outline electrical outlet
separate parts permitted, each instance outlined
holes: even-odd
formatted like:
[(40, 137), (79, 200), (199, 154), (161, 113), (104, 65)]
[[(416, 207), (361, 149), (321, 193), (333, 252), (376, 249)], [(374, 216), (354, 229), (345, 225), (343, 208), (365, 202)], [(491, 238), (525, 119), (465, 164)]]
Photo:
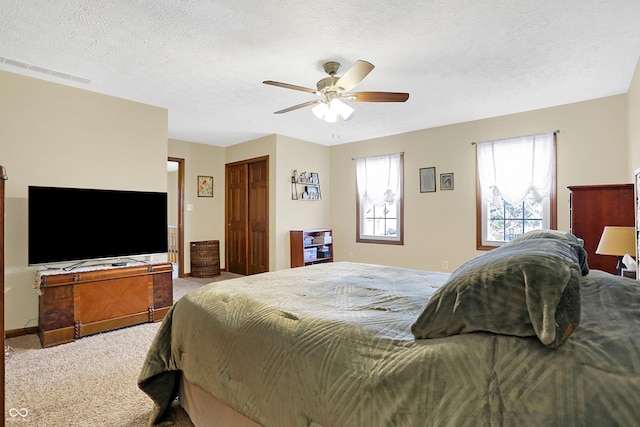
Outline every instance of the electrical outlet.
[(448, 268), (448, 261), (443, 261), (442, 264), (442, 268), (445, 270), (449, 269)]

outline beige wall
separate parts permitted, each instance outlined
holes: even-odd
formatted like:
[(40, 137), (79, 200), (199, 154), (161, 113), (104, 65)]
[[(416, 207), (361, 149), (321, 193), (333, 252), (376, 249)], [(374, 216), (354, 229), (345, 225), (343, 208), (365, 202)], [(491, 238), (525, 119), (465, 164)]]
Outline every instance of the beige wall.
[[(224, 165), (236, 162), (265, 156), (269, 156), (269, 178), (270, 182), (269, 197), (269, 271), (287, 268), (290, 266), (289, 243), (289, 230), (299, 228), (329, 227), (330, 170), (329, 165), (329, 147), (278, 135), (271, 135), (224, 148), (224, 157), (216, 155), (214, 159), (207, 160), (208, 163), (214, 162), (219, 170), (220, 180), (214, 178), (220, 195), (224, 190)], [(291, 201), (290, 177), (293, 169), (319, 172), (324, 200), (314, 202), (308, 201)], [(221, 233), (221, 255), (225, 256), (222, 248), (224, 237), (224, 205), (214, 213), (220, 218), (219, 226)], [(201, 226), (202, 221), (192, 221), (192, 227)], [(170, 152), (174, 141), (170, 140)], [(219, 202), (225, 202), (221, 197)]]
[[(331, 225), (334, 231), (334, 248), (336, 259), (386, 264), (404, 267), (439, 271), (443, 270), (443, 261), (447, 261), (449, 271), (479, 253), (475, 248), (475, 150), (471, 142), (559, 130), (558, 145), (558, 229), (569, 230), (568, 185), (619, 183), (631, 182), (627, 165), (627, 95), (620, 95), (591, 101), (413, 132), (399, 135), (331, 147)], [(355, 167), (353, 158), (393, 152), (405, 152), (405, 244), (401, 246), (355, 243)], [(419, 168), (436, 166), (436, 174), (454, 172), (454, 189), (432, 193), (419, 193)]]
[(277, 135), (271, 135), (235, 145), (226, 148), (225, 153), (225, 163), (231, 163), (265, 156), (269, 157), (268, 165), (269, 169), (269, 181), (270, 185), (269, 192), (269, 270), (272, 271), (276, 269), (277, 260), (275, 254), (277, 253), (276, 246), (276, 239), (277, 233), (273, 231), (276, 230), (276, 192), (278, 188), (277, 171), (277, 157), (276, 155)]
[[(270, 208), (269, 265), (270, 270), (289, 268), (289, 230), (299, 228), (329, 227), (330, 186), (329, 147), (278, 135), (272, 135), (224, 148), (173, 140), (169, 140), (169, 155), (185, 159), (187, 189), (186, 204), (195, 199), (193, 212), (185, 212), (185, 271), (189, 273), (189, 242), (193, 240), (220, 239), (221, 251), (221, 266), (225, 266), (224, 241), (225, 237), (224, 208), (225, 164), (266, 156), (269, 156), (269, 174), (270, 184), (269, 204)], [(290, 177), (293, 169), (319, 172), (324, 200), (315, 202), (291, 200)], [(190, 196), (189, 182), (196, 180), (196, 174), (205, 175), (214, 174), (215, 200), (196, 198), (194, 193)], [(203, 165), (198, 173), (193, 171), (198, 168), (197, 164)], [(207, 168), (215, 172), (206, 172)]]
[[(224, 225), (225, 181), (225, 148), (188, 142), (173, 139), (169, 139), (168, 146), (168, 156), (185, 159), (184, 224), (184, 273), (190, 273), (190, 241), (220, 240), (220, 255), (221, 268), (225, 267)], [(214, 198), (197, 196), (197, 176), (213, 176), (214, 192)]]
[[(289, 230), (330, 227), (330, 201), (331, 197), (330, 156), (330, 147), (278, 135), (277, 140), (277, 161), (276, 180), (272, 186), (276, 193), (277, 213), (275, 228), (271, 231), (275, 236), (275, 269), (290, 268), (290, 245)], [(319, 177), (322, 200), (315, 201), (303, 200), (292, 200), (291, 193), (291, 177), (293, 170), (319, 173)]]
[[(40, 80), (0, 71), (0, 115), (2, 122), (0, 129), (0, 161), (7, 170), (5, 232), (5, 325), (8, 330), (37, 326), (38, 310), (38, 297), (33, 289), (36, 267), (27, 267), (27, 189), (29, 185), (41, 185), (153, 191), (166, 191), (167, 127), (167, 110)], [(51, 242), (57, 244), (74, 244), (70, 242)]]
[[(560, 230), (568, 230), (568, 185), (632, 182), (630, 172), (640, 165), (640, 124), (637, 119), (640, 108), (640, 77), (637, 69), (628, 94), (495, 118), (424, 130), (367, 141), (328, 147), (278, 135), (273, 135), (225, 148), (167, 139), (167, 110), (0, 71), (0, 113), (4, 120), (0, 132), (0, 163), (7, 168), (9, 179), (7, 183), (5, 316), (7, 329), (37, 326), (37, 297), (32, 288), (35, 269), (26, 266), (26, 191), (29, 184), (163, 191), (167, 189), (166, 161), (168, 156), (185, 158), (185, 203), (193, 207), (192, 211), (185, 210), (185, 271), (189, 271), (189, 241), (216, 239), (221, 241), (222, 268), (224, 265), (224, 164), (269, 155), (270, 181), (270, 271), (289, 267), (289, 229), (331, 227), (334, 231), (334, 253), (337, 260), (350, 260), (440, 271), (444, 260), (449, 262), (449, 271), (478, 253), (475, 249), (475, 151), (470, 142), (560, 129), (558, 148), (558, 217)], [(352, 158), (400, 151), (405, 152), (405, 246), (355, 244), (355, 166)], [(319, 172), (323, 200), (318, 202), (291, 200), (290, 176), (293, 169)], [(455, 174), (455, 190), (419, 193), (418, 169), (435, 165), (437, 174), (451, 172)], [(197, 175), (214, 176), (214, 198), (198, 198), (195, 188)]]
[(632, 178), (634, 171), (640, 168), (640, 61), (639, 59), (628, 93), (628, 143), (629, 173)]
[(169, 226), (178, 226), (178, 191), (177, 193), (178, 185), (178, 171), (172, 171), (167, 173), (167, 193), (168, 197), (167, 204), (167, 221)]

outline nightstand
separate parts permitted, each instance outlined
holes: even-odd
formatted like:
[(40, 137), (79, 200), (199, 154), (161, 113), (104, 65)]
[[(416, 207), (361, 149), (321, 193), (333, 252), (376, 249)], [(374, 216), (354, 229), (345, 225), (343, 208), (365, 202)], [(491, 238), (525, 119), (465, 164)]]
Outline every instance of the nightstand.
[(622, 269), (622, 276), (625, 277), (633, 279), (636, 279), (636, 271), (632, 271), (624, 269)]

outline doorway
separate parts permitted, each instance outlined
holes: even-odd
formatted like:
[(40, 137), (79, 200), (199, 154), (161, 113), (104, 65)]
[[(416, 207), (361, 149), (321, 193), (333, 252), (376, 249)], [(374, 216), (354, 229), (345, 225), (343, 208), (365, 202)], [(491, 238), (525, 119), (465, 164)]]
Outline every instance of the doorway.
[(184, 266), (184, 176), (185, 172), (184, 159), (173, 157), (168, 157), (167, 166), (167, 178), (168, 210), (167, 214), (168, 222), (168, 261), (177, 268), (177, 277), (185, 277)]
[(269, 270), (269, 179), (268, 156), (227, 164), (225, 168), (226, 185), (225, 206), (225, 211), (227, 230), (225, 234), (226, 260), (227, 271), (245, 275), (261, 273)]

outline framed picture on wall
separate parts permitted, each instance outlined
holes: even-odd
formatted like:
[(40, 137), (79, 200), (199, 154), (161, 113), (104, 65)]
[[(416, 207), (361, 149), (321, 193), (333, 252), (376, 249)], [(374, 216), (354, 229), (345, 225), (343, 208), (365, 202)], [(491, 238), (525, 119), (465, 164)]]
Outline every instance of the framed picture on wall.
[(198, 197), (213, 197), (213, 176), (198, 176), (198, 193)]
[(453, 190), (454, 188), (454, 174), (452, 173), (442, 173), (444, 174), (440, 174), (440, 187), (441, 191), (448, 190)]
[(426, 168), (422, 168), (419, 170), (420, 174), (420, 193), (432, 192), (436, 191), (435, 167), (428, 167)]

